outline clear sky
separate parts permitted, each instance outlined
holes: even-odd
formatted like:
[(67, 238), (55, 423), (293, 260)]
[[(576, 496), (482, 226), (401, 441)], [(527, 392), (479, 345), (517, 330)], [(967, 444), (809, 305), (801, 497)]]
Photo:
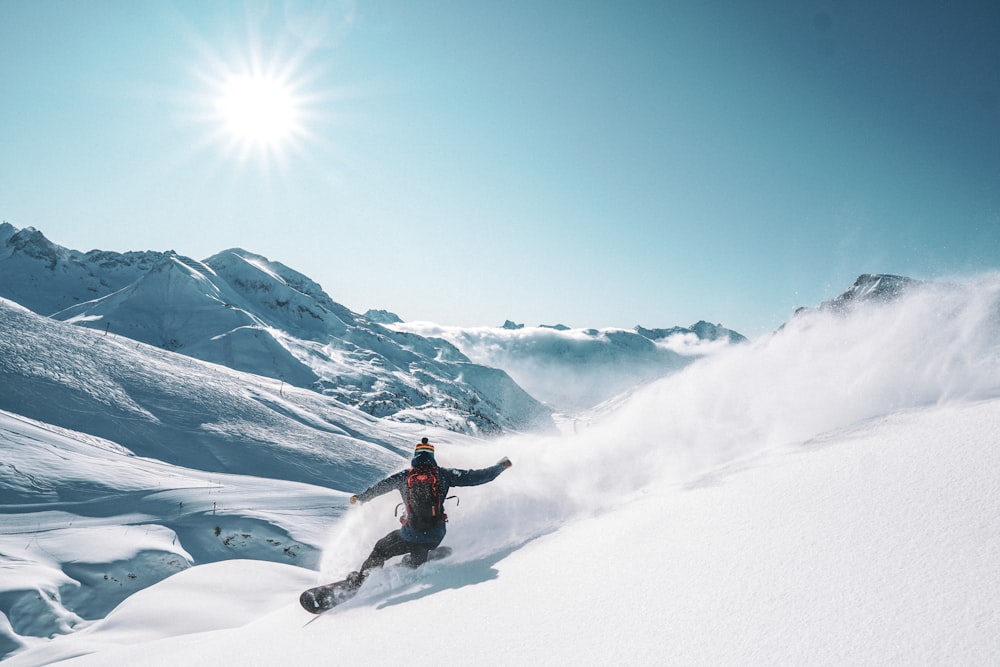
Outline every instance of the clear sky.
[(1000, 4), (993, 0), (879, 2), (868, 0), (707, 1), (467, 0), (299, 1), (0, 0), (0, 218), (18, 227), (35, 226), (60, 245), (80, 250), (171, 250), (199, 259), (238, 246), (284, 263), (318, 281), (335, 300), (356, 311), (385, 307), (404, 318), (456, 325), (499, 325), (505, 320), (587, 327), (666, 327), (710, 319), (752, 336), (772, 331), (798, 307), (833, 297), (866, 271), (940, 278), (1000, 268)]

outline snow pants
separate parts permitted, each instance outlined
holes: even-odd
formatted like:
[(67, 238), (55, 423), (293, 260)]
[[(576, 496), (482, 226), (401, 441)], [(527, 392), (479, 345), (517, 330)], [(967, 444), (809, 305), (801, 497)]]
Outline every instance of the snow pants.
[(401, 530), (397, 529), (385, 536), (376, 543), (370, 555), (361, 566), (361, 573), (366, 574), (370, 569), (383, 566), (388, 559), (396, 556), (408, 554), (408, 557), (403, 561), (409, 566), (415, 568), (427, 561), (429, 551), (439, 545), (409, 542), (402, 535)]

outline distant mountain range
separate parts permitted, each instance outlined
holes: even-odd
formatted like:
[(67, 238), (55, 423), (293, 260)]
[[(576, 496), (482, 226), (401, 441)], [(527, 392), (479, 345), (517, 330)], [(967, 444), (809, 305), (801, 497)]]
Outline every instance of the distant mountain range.
[(235, 247), (199, 262), (171, 251), (113, 252), (94, 250), (85, 253), (61, 247), (30, 226), (20, 230), (5, 222), (0, 225), (0, 295), (42, 315), (119, 336), (325, 394), (374, 416), (440, 427), (470, 435), (551, 428), (553, 411), (579, 411), (678, 368), (710, 348), (697, 344), (746, 341), (740, 334), (702, 321), (690, 327), (624, 330), (574, 330), (561, 325), (526, 328), (509, 322), (503, 327), (421, 334), (420, 327), (408, 326), (392, 313), (372, 309), (362, 316), (337, 303), (314, 281), (282, 264)]
[(503, 369), (531, 394), (562, 414), (578, 414), (680, 369), (697, 359), (732, 344), (746, 343), (746, 337), (720, 326), (701, 321), (691, 326), (665, 329), (571, 329), (562, 325), (528, 327), (508, 321), (503, 327), (464, 328), (443, 326), (424, 322), (398, 323), (386, 326), (450, 342), (475, 362)]

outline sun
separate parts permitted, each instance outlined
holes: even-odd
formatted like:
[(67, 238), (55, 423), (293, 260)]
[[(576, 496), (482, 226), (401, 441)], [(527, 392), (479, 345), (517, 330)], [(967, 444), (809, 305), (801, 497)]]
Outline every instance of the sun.
[[(338, 121), (347, 94), (330, 79), (329, 61), (321, 50), (321, 27), (328, 24), (330, 30), (340, 24), (339, 15), (325, 10), (326, 2), (313, 6), (283, 3), (249, 3), (245, 23), (236, 22), (235, 40), (216, 35), (209, 37), (186, 27), (184, 35), (193, 47), (189, 70), (189, 83), (177, 93), (179, 124), (191, 129), (191, 141), (179, 146), (186, 160), (210, 156), (213, 163), (238, 175), (259, 168), (262, 173), (288, 172), (304, 164), (314, 164), (318, 153), (330, 150), (330, 130)], [(298, 17), (295, 31), (290, 29), (292, 15)], [(343, 22), (350, 25), (353, 14), (344, 15)]]
[(260, 74), (229, 75), (220, 83), (215, 104), (215, 111), (223, 133), (231, 142), (248, 150), (261, 149), (268, 151), (280, 151), (302, 131), (302, 103), (292, 86), (275, 76)]

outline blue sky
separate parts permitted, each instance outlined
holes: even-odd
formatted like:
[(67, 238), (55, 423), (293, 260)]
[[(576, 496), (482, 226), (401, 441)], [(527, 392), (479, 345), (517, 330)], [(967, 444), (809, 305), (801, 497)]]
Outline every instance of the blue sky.
[[(888, 3), (847, 0), (660, 2), (517, 1), (191, 2), (0, 0), (0, 218), (18, 227), (35, 226), (58, 244), (81, 250), (172, 250), (201, 259), (229, 247), (242, 247), (299, 269), (350, 309), (387, 308), (407, 318), (457, 325), (497, 325), (506, 320), (585, 327), (686, 325), (705, 318), (753, 336), (775, 329), (798, 307), (834, 297), (864, 271), (942, 278), (1000, 268), (1000, 7), (994, 0)], [(240, 78), (270, 81), (291, 110), (269, 144), (238, 132), (227, 90)]]

